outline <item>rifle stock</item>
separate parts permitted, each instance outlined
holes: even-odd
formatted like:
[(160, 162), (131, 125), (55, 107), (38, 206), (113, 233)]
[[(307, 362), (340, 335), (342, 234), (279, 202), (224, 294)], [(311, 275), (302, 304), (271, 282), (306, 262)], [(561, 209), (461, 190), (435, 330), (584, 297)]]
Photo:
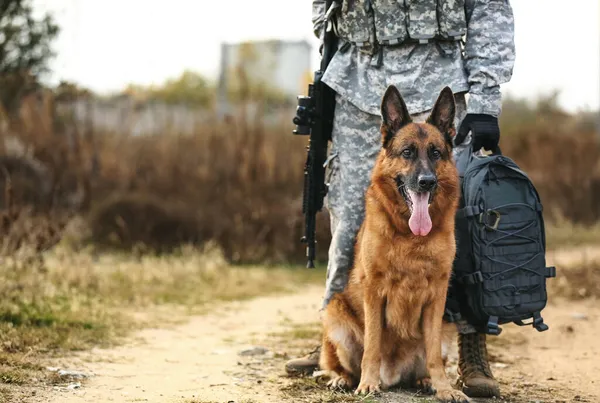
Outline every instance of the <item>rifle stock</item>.
[[(321, 80), (326, 70), (328, 65), (336, 51), (338, 42), (333, 29), (327, 30), (328, 20), (324, 22), (323, 44), (320, 68), (314, 72), (313, 83), (309, 84), (308, 91), (308, 96), (298, 96), (298, 104), (293, 122), (297, 126), (293, 133), (297, 135), (309, 135), (307, 150), (307, 158), (304, 168), (303, 213), (305, 218), (304, 235), (301, 240), (306, 245), (307, 267), (314, 268), (314, 261), (316, 257), (316, 213), (322, 210), (324, 197), (327, 193), (327, 187), (325, 183), (325, 163), (327, 159), (328, 142), (331, 141), (335, 103), (335, 92)], [(326, 1), (327, 17), (332, 13), (334, 7), (340, 6), (333, 1)]]

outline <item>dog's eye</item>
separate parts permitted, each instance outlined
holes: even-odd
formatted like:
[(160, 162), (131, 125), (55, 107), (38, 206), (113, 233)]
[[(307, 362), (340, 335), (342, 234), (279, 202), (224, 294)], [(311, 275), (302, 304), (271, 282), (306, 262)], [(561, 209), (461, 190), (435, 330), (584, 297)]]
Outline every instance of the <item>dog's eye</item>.
[(438, 159), (441, 157), (441, 154), (439, 150), (433, 150), (431, 154), (433, 159), (437, 160)]
[(412, 150), (410, 149), (404, 149), (401, 154), (402, 154), (403, 157), (409, 159), (407, 158), (411, 158), (412, 154)]

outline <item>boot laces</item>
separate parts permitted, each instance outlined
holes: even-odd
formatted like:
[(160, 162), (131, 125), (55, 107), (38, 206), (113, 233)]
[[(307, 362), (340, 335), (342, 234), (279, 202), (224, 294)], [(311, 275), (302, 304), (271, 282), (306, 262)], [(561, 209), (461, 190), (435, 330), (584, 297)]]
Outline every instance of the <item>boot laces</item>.
[(462, 349), (465, 363), (464, 368), (461, 368), (462, 375), (466, 377), (470, 375), (477, 374), (479, 373), (484, 375), (489, 378), (493, 378), (493, 376), (489, 364), (487, 354), (487, 350), (485, 342), (485, 335), (473, 334), (469, 334), (462, 337), (461, 338)]
[(307, 354), (307, 357), (309, 357), (309, 359), (319, 359), (321, 349), (321, 345), (319, 345), (316, 347)]

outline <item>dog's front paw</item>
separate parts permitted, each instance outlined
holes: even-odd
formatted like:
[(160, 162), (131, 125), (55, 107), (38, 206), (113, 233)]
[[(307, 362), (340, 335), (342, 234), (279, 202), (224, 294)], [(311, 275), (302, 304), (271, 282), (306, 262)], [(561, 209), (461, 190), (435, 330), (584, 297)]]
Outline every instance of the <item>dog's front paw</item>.
[(377, 393), (381, 392), (379, 379), (376, 377), (372, 377), (370, 378), (365, 378), (361, 379), (360, 383), (355, 392), (355, 395), (362, 394)]
[(327, 386), (332, 389), (340, 389), (345, 390), (350, 389), (354, 386), (353, 383), (352, 378), (347, 375), (344, 374), (342, 375), (333, 376), (331, 380), (327, 382)]
[(435, 394), (435, 389), (433, 388), (431, 378), (427, 377), (417, 380), (416, 384), (417, 388), (420, 391), (425, 394), (431, 395)]
[(436, 392), (435, 396), (439, 401), (447, 403), (469, 403), (470, 401), (469, 399), (463, 392), (449, 388), (447, 389), (443, 389)]

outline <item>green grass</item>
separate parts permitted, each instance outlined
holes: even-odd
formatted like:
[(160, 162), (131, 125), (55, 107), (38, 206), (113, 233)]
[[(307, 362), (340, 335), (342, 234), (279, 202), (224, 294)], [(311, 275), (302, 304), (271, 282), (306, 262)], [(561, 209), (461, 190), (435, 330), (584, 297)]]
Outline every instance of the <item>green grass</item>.
[(25, 370), (17, 368), (18, 369), (9, 369), (4, 371), (0, 371), (0, 381), (5, 384), (9, 384), (22, 385), (26, 383), (29, 379), (29, 374)]
[(267, 334), (270, 336), (278, 339), (283, 342), (307, 339), (316, 341), (320, 339), (322, 332), (321, 327), (319, 323), (313, 323), (311, 324), (289, 324), (289, 329), (281, 332), (274, 332)]
[(22, 385), (34, 377), (52, 383), (51, 375), (36, 363), (40, 359), (98, 346), (107, 347), (118, 343), (132, 331), (152, 323), (182, 317), (172, 312), (197, 313), (209, 309), (211, 305), (225, 301), (240, 300), (262, 295), (293, 291), (306, 284), (323, 282), (323, 271), (289, 267), (284, 268), (251, 266), (235, 267), (227, 264), (218, 250), (209, 247), (203, 250), (183, 248), (176, 253), (166, 256), (135, 256), (124, 254), (105, 254), (97, 256), (84, 253), (63, 253), (58, 249), (41, 259), (31, 260), (5, 259), (0, 262), (0, 345), (3, 351), (0, 355), (0, 384)]

